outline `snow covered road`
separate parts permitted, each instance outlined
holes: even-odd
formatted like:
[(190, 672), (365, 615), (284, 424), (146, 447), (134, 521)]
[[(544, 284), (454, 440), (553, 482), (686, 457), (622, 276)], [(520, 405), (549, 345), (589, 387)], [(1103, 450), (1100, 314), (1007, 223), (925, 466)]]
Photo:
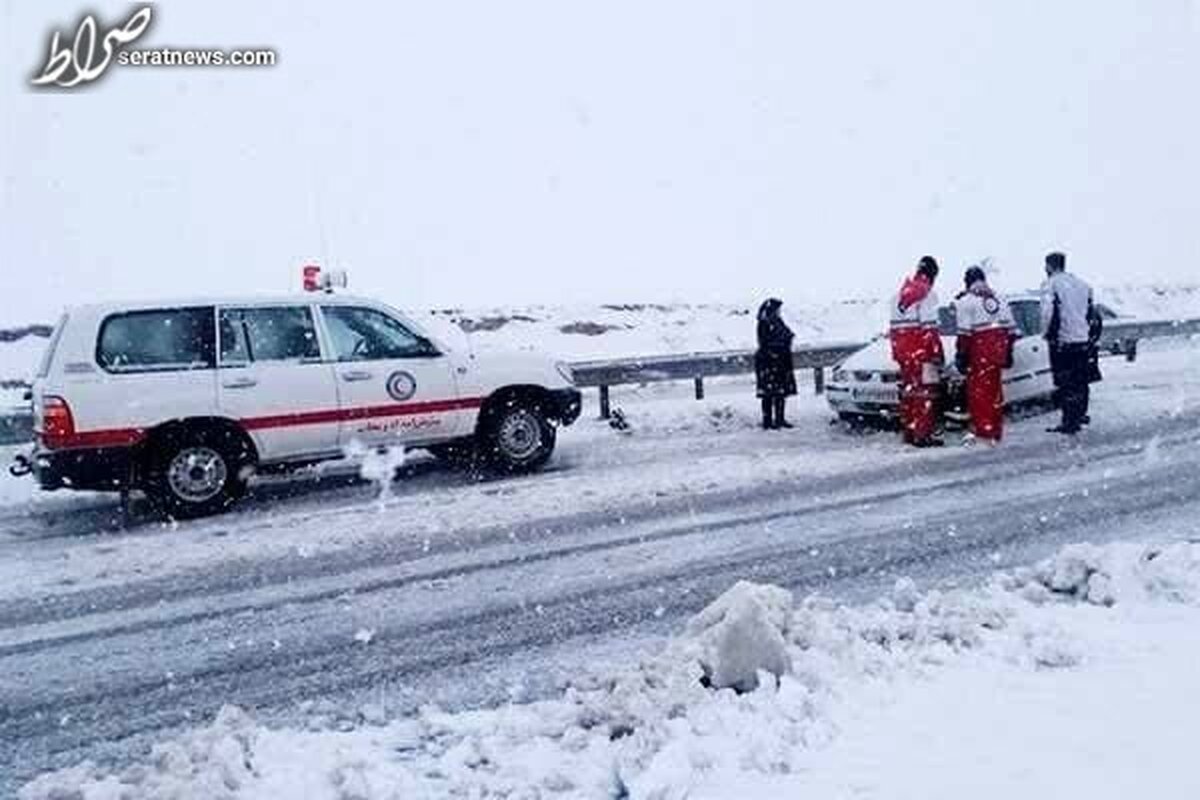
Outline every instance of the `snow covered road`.
[(267, 718), (304, 721), (313, 698), (355, 709), (367, 698), (384, 697), (393, 713), (432, 699), (454, 708), (545, 694), (592, 662), (620, 663), (742, 578), (842, 596), (872, 593), (902, 574), (939, 583), (970, 579), (1004, 565), (1029, 562), (1070, 541), (1190, 536), (1200, 505), (1200, 378), (1193, 347), (1147, 352), (1139, 364), (1109, 363), (1092, 430), (1072, 444), (1042, 434), (1045, 417), (1017, 422), (1004, 448), (904, 452), (889, 434), (854, 436), (828, 424), (818, 401), (805, 398), (797, 430), (783, 435), (757, 431), (742, 386), (697, 405), (639, 395), (627, 402), (636, 433), (625, 438), (597, 424), (565, 433), (556, 469), (542, 476), (478, 484), (428, 463), (413, 464), (391, 499), (376, 500), (374, 487), (346, 480), (262, 488), (247, 509), (223, 518), (174, 527), (150, 523), (114, 530), (109, 499), (14, 499), (0, 518), (0, 795), (44, 770), (89, 757), (122, 761), (167, 729), (208, 720), (224, 702), (258, 710)]

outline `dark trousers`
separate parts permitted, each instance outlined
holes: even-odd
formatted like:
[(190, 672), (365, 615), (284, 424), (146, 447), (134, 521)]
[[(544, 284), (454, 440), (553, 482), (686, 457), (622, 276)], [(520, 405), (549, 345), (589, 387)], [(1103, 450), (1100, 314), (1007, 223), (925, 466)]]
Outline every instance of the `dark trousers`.
[(1090, 391), (1089, 386), (1090, 378), (1089, 345), (1085, 343), (1059, 345), (1052, 348), (1051, 362), (1055, 384), (1058, 390), (1058, 400), (1062, 415), (1061, 427), (1065, 430), (1078, 432), (1089, 410)]
[(773, 429), (782, 426), (786, 421), (784, 416), (785, 412), (786, 396), (782, 395), (771, 395), (761, 397), (762, 416), (763, 420), (762, 425), (764, 429)]

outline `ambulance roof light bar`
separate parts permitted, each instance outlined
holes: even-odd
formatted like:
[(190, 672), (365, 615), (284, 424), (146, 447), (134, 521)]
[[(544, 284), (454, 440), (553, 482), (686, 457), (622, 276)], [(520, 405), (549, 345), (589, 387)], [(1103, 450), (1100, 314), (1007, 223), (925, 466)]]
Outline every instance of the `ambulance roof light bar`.
[(335, 289), (345, 289), (348, 285), (348, 275), (344, 269), (337, 269), (323, 272), (319, 266), (314, 264), (307, 264), (302, 267), (303, 285), (304, 291), (309, 292), (321, 291), (328, 294), (333, 293)]

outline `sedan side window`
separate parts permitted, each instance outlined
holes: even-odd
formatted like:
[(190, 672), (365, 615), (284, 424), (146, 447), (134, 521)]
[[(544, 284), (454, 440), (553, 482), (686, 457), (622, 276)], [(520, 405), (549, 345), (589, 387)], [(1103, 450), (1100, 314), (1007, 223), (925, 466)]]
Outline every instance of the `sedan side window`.
[(305, 306), (270, 306), (268, 307), (222, 309), (219, 322), (221, 364), (226, 366), (265, 361), (320, 360), (320, 349), (311, 309)]
[(1041, 335), (1041, 306), (1040, 301), (1019, 301), (1011, 303), (1010, 307), (1020, 335), (1025, 337)]
[(957, 318), (956, 307), (952, 305), (943, 306), (938, 309), (939, 317), (939, 333), (943, 336), (953, 336), (957, 335)]
[(386, 314), (371, 308), (348, 306), (323, 306), (322, 311), (331, 340), (335, 358), (340, 361), (363, 361), (428, 357), (438, 355), (437, 351), (427, 339), (414, 333), (398, 321)]

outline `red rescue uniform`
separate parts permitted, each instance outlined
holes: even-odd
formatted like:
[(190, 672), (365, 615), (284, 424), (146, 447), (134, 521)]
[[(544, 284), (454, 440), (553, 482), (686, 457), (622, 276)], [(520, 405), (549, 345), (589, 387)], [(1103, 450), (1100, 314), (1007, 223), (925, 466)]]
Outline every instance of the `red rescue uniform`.
[(977, 281), (956, 301), (957, 335), (957, 363), (966, 375), (967, 400), (973, 433), (980, 439), (999, 442), (1003, 434), (1003, 371), (1012, 365), (1013, 342), (1016, 336), (1015, 323), (1007, 302), (993, 293), (984, 281)]
[(938, 298), (932, 287), (932, 281), (922, 273), (907, 278), (892, 305), (890, 332), (893, 358), (900, 367), (900, 416), (906, 442), (920, 444), (932, 440), (936, 428), (941, 381), (940, 368), (944, 361), (944, 352), (938, 326)]

